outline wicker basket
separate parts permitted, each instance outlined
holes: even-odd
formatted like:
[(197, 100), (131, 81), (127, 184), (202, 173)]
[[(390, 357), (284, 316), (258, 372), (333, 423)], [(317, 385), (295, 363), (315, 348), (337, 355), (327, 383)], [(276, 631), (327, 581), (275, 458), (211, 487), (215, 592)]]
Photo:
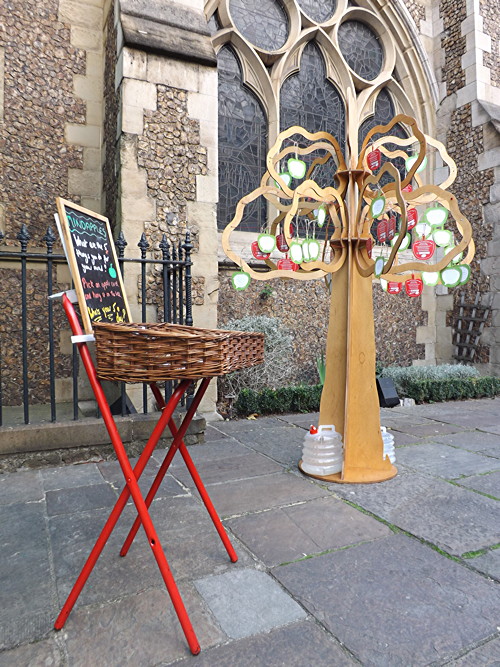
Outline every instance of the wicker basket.
[(263, 363), (264, 345), (264, 334), (251, 332), (212, 330), (164, 323), (150, 324), (126, 323), (93, 323), (96, 342), (97, 372), (101, 379), (129, 382), (151, 382), (176, 379), (197, 379), (223, 375), (247, 367)]

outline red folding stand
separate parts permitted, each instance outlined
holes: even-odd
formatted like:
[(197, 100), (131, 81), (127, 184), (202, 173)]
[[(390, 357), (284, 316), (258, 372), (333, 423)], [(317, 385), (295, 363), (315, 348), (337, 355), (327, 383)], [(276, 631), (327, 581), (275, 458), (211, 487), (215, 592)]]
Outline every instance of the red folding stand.
[[(120, 552), (121, 557), (126, 555), (141, 524), (144, 528), (148, 541), (161, 573), (191, 651), (195, 655), (200, 652), (200, 646), (169, 566), (148, 510), (175, 454), (179, 450), (232, 562), (237, 562), (237, 556), (233, 548), (183, 441), (185, 434), (211, 379), (203, 379), (179, 428), (174, 423), (173, 414), (182, 396), (193, 381), (183, 379), (166, 404), (156, 383), (150, 385), (161, 411), (161, 415), (133, 470), (130, 463), (97, 375), (87, 344), (83, 342), (77, 342), (78, 349), (126, 482), (126, 484), (88, 558), (54, 625), (56, 631), (62, 628), (97, 561), (128, 500), (131, 495), (138, 515)], [(173, 441), (145, 499), (141, 493), (138, 482), (167, 424), (173, 437)], [(79, 336), (83, 334), (77, 315), (69, 298), (63, 293), (63, 306), (74, 336)]]

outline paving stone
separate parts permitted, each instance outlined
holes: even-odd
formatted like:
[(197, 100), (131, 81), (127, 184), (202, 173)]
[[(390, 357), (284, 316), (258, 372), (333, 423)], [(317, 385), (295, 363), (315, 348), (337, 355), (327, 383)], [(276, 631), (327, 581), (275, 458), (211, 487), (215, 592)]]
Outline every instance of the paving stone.
[[(190, 652), (184, 635), (170, 599), (166, 591), (153, 589), (100, 607), (85, 607), (73, 611), (65, 626), (65, 640), (70, 667), (87, 667), (91, 665), (156, 665), (163, 661), (167, 655), (173, 660), (187, 656)], [(180, 592), (195, 631), (202, 648), (206, 648), (225, 640), (224, 636), (206, 610), (199, 596), (191, 586), (180, 587)]]
[(402, 535), (394, 535), (384, 539), (276, 568), (272, 572), (288, 591), (326, 626), (363, 664), (387, 667), (394, 665), (428, 665), (492, 635), (496, 630), (500, 608), (500, 592), (494, 583), (450, 560), (412, 539)]
[(486, 472), (499, 467), (500, 463), (494, 459), (443, 444), (428, 443), (405, 447), (398, 449), (397, 456), (398, 462), (424, 473), (449, 479), (455, 479), (463, 475), (469, 475)]
[(44, 497), (42, 482), (40, 471), (21, 471), (12, 473), (0, 475), (0, 505), (6, 505), (23, 502), (38, 501), (42, 500)]
[(195, 581), (195, 586), (208, 605), (222, 629), (230, 638), (237, 639), (268, 631), (274, 628), (305, 618), (307, 613), (266, 573), (253, 569), (240, 569)]
[(103, 477), (95, 463), (87, 463), (81, 464), (67, 465), (40, 470), (45, 491), (54, 490), (58, 490), (82, 486), (86, 486), (103, 483)]
[(379, 484), (359, 485), (334, 485), (335, 493), (350, 500), (367, 510), (410, 533), (433, 543), (449, 553), (458, 555), (470, 551), (478, 550), (500, 542), (500, 504), (496, 501), (449, 483), (406, 470), (400, 467), (398, 475), (392, 479)]
[[(120, 494), (125, 485), (124, 476), (118, 461), (103, 462), (98, 464), (102, 477), (114, 487), (116, 491)], [(168, 473), (165, 476), (155, 497), (159, 498), (178, 495), (185, 495), (187, 492), (177, 481), (173, 476)], [(139, 486), (145, 498), (154, 481), (157, 473), (160, 467), (160, 463), (155, 459), (150, 459), (139, 480)], [(136, 463), (137, 459), (131, 460), (133, 467)], [(129, 504), (134, 503), (130, 497)]]
[(219, 440), (224, 439), (228, 437), (228, 435), (222, 431), (218, 429), (216, 425), (207, 424), (205, 430), (204, 438), (206, 443)]
[(403, 423), (395, 425), (393, 429), (419, 438), (434, 437), (440, 434), (447, 434), (459, 432), (465, 428), (461, 426), (436, 422), (430, 422), (426, 424), (407, 424)]
[(177, 663), (181, 667), (193, 666), (206, 667), (270, 667), (279, 665), (289, 667), (302, 667), (313, 663), (319, 667), (323, 665), (331, 667), (344, 667), (357, 664), (336, 641), (312, 621), (302, 621), (276, 629), (264, 634), (238, 640), (204, 651), (198, 656), (192, 657)]
[(468, 450), (488, 455), (493, 457), (500, 458), (500, 438), (498, 435), (477, 430), (467, 431), (454, 434), (437, 436), (431, 439), (434, 441), (459, 447)]
[(239, 437), (240, 434), (257, 429), (283, 427), (283, 423), (280, 418), (272, 416), (274, 417), (261, 417), (255, 420), (241, 419), (217, 422), (216, 428), (223, 432), (231, 435), (237, 433)]
[(0, 537), (0, 588), (1, 602), (0, 609), (1, 647), (9, 647), (35, 637), (43, 636), (51, 627), (47, 624), (48, 618), (54, 614), (57, 606), (54, 583), (51, 573), (45, 515), (44, 503), (20, 503), (12, 505), (0, 507), (0, 526), (2, 527)]
[(492, 550), (481, 556), (476, 557), (472, 559), (467, 559), (467, 563), (476, 569), (499, 581), (500, 581), (500, 549), (498, 548)]
[[(204, 484), (208, 484), (255, 477), (262, 475), (270, 474), (282, 471), (282, 466), (268, 458), (256, 452), (251, 451), (243, 456), (238, 456), (223, 458), (216, 461), (204, 462), (197, 464), (197, 469), (201, 477)], [(175, 475), (184, 484), (189, 487), (194, 485), (193, 481), (189, 472), (185, 466), (175, 469)]]
[(21, 667), (57, 667), (64, 664), (61, 652), (54, 639), (50, 638), (33, 644), (28, 644), (9, 650), (0, 653), (0, 667), (12, 667), (16, 666)]
[(395, 430), (391, 428), (389, 432), (394, 438), (394, 443), (396, 447), (424, 443), (426, 442), (426, 438), (421, 437), (423, 436), (412, 435)]
[(487, 474), (472, 476), (465, 479), (460, 479), (459, 484), (488, 495), (493, 496), (500, 501), (500, 471)]
[(302, 428), (282, 426), (278, 428), (271, 427), (246, 431), (237, 436), (239, 441), (281, 463), (288, 466), (296, 466), (301, 458), (305, 432)]
[(319, 421), (319, 411), (314, 413), (302, 414), (290, 414), (280, 415), (280, 418), (283, 422), (297, 426), (304, 429), (309, 430), (311, 425), (318, 425)]
[(483, 665), (490, 667), (498, 667), (500, 664), (500, 638), (495, 638), (475, 649), (458, 659), (446, 663), (446, 667), (479, 667)]
[(228, 521), (230, 528), (266, 565), (271, 566), (300, 559), (308, 555), (386, 536), (391, 533), (390, 529), (379, 521), (361, 513), (343, 502), (333, 498), (321, 498), (304, 503), (233, 519)]
[[(221, 441), (213, 441), (205, 445), (188, 447), (189, 453), (196, 466), (202, 463), (206, 463), (215, 461), (219, 461), (229, 457), (244, 456), (248, 455), (252, 450), (242, 444), (232, 437), (228, 437)], [(185, 464), (180, 454), (176, 454), (172, 462), (172, 468), (185, 468)], [(158, 450), (153, 455), (158, 461), (162, 462), (165, 455)]]
[(500, 425), (497, 424), (499, 423), (494, 423), (488, 424), (487, 422), (483, 422), (478, 428), (482, 431), (488, 432), (489, 433), (496, 434), (500, 435)]
[(329, 495), (328, 492), (309, 480), (304, 479), (290, 473), (276, 473), (250, 479), (227, 482), (223, 484), (215, 484), (207, 485), (207, 489), (215, 506), (222, 517), (226, 517), (247, 512), (252, 512)]
[(49, 516), (61, 514), (68, 514), (106, 507), (112, 507), (115, 503), (117, 499), (117, 494), (109, 484), (98, 484), (94, 485), (51, 491), (46, 492), (47, 512)]

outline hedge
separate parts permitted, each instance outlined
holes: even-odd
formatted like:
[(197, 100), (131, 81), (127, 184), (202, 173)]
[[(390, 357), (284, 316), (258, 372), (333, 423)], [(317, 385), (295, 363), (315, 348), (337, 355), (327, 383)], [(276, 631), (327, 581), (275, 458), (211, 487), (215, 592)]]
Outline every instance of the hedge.
[[(237, 414), (241, 416), (247, 416), (255, 413), (260, 414), (303, 413), (319, 411), (322, 384), (317, 385), (303, 385), (287, 387), (274, 390), (268, 389), (258, 392), (248, 389), (242, 389), (235, 404)], [(493, 397), (500, 394), (500, 378), (494, 377), (469, 377), (434, 380), (407, 380), (405, 387), (404, 397), (412, 398), (418, 403), (489, 397)]]

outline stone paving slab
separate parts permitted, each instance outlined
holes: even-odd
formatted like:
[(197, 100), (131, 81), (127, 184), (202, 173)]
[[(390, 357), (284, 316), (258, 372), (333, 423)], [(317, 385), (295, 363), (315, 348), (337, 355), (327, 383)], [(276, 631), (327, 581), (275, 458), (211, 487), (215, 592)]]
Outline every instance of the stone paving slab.
[(484, 573), (500, 582), (500, 547), (487, 552), (483, 555), (471, 559), (467, 559), (467, 563), (472, 567)]
[(215, 506), (221, 517), (226, 517), (280, 506), (312, 499), (328, 495), (328, 492), (309, 480), (303, 479), (293, 474), (282, 472), (248, 479), (229, 482), (222, 484), (215, 484), (207, 485), (207, 489)]
[[(205, 485), (213, 483), (220, 483), (233, 480), (255, 477), (268, 474), (276, 473), (282, 471), (282, 466), (274, 461), (256, 452), (250, 451), (244, 456), (236, 456), (222, 457), (218, 460), (205, 463), (204, 462), (197, 464), (197, 469)], [(193, 484), (191, 476), (186, 467), (180, 467), (175, 468), (175, 476), (184, 484), (189, 485)]]
[(495, 638), (476, 648), (460, 658), (446, 663), (447, 667), (478, 667), (482, 666), (497, 667), (500, 665), (500, 638)]
[(449, 553), (457, 555), (470, 551), (487, 547), (500, 542), (500, 504), (496, 501), (450, 483), (406, 470), (401, 466), (396, 477), (380, 484), (362, 485), (332, 485), (336, 494), (354, 503), (410, 533), (437, 545)]
[(294, 425), (309, 431), (310, 426), (313, 425), (317, 426), (319, 422), (319, 411), (314, 413), (302, 414), (288, 414), (280, 415), (280, 419), (285, 423)]
[(500, 500), (500, 471), (498, 471), (482, 475), (478, 475), (459, 480), (459, 484), (496, 498), (498, 500)]
[(337, 641), (312, 621), (300, 621), (265, 633), (236, 641), (204, 651), (198, 656), (192, 657), (177, 663), (181, 667), (304, 667), (311, 664), (328, 667), (346, 667), (358, 664), (340, 645)]
[(0, 505), (7, 505), (15, 503), (35, 501), (39, 501), (44, 498), (44, 494), (41, 475), (39, 471), (20, 471), (15, 473), (5, 474), (0, 474)]
[[(205, 463), (223, 460), (230, 457), (245, 456), (253, 451), (243, 445), (232, 437), (219, 441), (212, 441), (206, 446), (197, 446), (189, 447), (189, 453), (196, 466)], [(185, 468), (185, 464), (181, 455), (177, 453), (174, 457), (171, 465), (172, 469), (177, 468)], [(165, 456), (165, 450), (157, 449), (152, 456), (160, 465)]]
[(0, 599), (0, 648), (13, 646), (18, 642), (32, 637), (40, 639), (50, 628), (49, 620), (53, 615), (57, 605), (50, 565), (44, 507), (43, 503), (19, 503), (0, 507)]
[[(92, 665), (139, 665), (147, 667), (161, 663), (167, 656), (172, 660), (187, 656), (190, 652), (168, 594), (164, 590), (153, 589), (139, 594), (130, 596), (100, 607), (84, 607), (74, 611), (69, 618), (63, 631), (68, 654), (69, 666), (74, 667), (88, 667)], [(199, 596), (192, 586), (180, 586), (180, 592), (202, 648), (207, 648), (224, 640), (225, 636), (216, 625)]]
[(317, 499), (301, 504), (277, 509), (229, 520), (228, 525), (235, 534), (268, 566), (274, 566), (281, 563), (293, 561), (309, 555), (383, 537), (392, 533), (386, 525), (331, 497)]
[(74, 487), (87, 486), (103, 483), (103, 477), (99, 470), (98, 465), (94, 463), (85, 463), (83, 464), (76, 464), (60, 466), (55, 468), (41, 469), (40, 472), (43, 483), (43, 487), (45, 491), (66, 489)]
[(447, 444), (490, 456), (500, 458), (500, 437), (498, 435), (477, 430), (467, 431), (454, 434), (436, 436), (431, 440)]
[(399, 448), (397, 452), (397, 462), (403, 464), (421, 472), (447, 479), (455, 479), (465, 475), (472, 475), (489, 471), (500, 466), (500, 461), (471, 452), (443, 444), (429, 443)]
[(500, 592), (494, 583), (429, 549), (415, 540), (401, 535), (394, 536), (277, 568), (272, 573), (311, 613), (320, 614), (322, 622), (363, 664), (384, 667), (407, 665), (425, 665), (451, 656), (473, 642), (478, 642), (496, 633), (500, 609)]
[(231, 638), (237, 639), (272, 630), (274, 628), (305, 618), (307, 614), (267, 573), (252, 569), (239, 569), (219, 575), (196, 580), (194, 584), (212, 612), (223, 631)]
[(207, 424), (205, 429), (204, 440), (205, 442), (209, 442), (216, 441), (229, 437), (227, 434), (217, 428), (217, 421), (213, 424)]
[(414, 437), (423, 438), (434, 437), (441, 434), (445, 434), (455, 433), (465, 429), (465, 427), (461, 426), (430, 421), (425, 424), (405, 424), (404, 422), (393, 426), (393, 430), (401, 431)]
[(239, 419), (228, 421), (219, 421), (215, 423), (215, 427), (224, 433), (231, 434), (237, 433), (238, 436), (256, 429), (283, 427), (283, 422), (279, 417), (271, 416), (269, 417), (261, 417), (255, 420), (243, 419)]
[(46, 640), (40, 641), (34, 644), (28, 644), (9, 650), (0, 653), (0, 667), (20, 667), (24, 666), (33, 667), (57, 667), (64, 664), (62, 652), (55, 641), (54, 636)]
[(479, 430), (490, 433), (499, 435), (500, 437), (500, 425), (497, 424), (499, 423), (493, 423), (489, 424), (485, 422), (484, 422), (477, 426)]
[(394, 443), (396, 447), (403, 447), (409, 445), (423, 444), (427, 442), (427, 438), (415, 435), (412, 435), (395, 430), (392, 428), (388, 431), (394, 438)]
[(305, 433), (302, 428), (282, 425), (280, 428), (269, 427), (256, 429), (238, 434), (238, 441), (252, 448), (287, 466), (296, 466), (301, 457)]
[[(124, 477), (118, 461), (107, 461), (98, 464), (99, 470), (103, 478), (112, 485), (119, 495), (125, 485)], [(163, 480), (155, 498), (161, 498), (179, 495), (186, 495), (186, 491), (173, 476), (167, 473)], [(160, 467), (160, 463), (155, 459), (150, 459), (139, 481), (139, 486), (144, 497), (146, 496), (154, 481), (157, 473)], [(133, 459), (131, 465), (135, 465), (137, 459)], [(129, 503), (133, 502), (130, 497)]]
[(68, 514), (113, 506), (117, 499), (117, 494), (110, 484), (104, 483), (87, 486), (68, 488), (46, 492), (47, 512), (49, 516), (53, 516), (61, 514)]

